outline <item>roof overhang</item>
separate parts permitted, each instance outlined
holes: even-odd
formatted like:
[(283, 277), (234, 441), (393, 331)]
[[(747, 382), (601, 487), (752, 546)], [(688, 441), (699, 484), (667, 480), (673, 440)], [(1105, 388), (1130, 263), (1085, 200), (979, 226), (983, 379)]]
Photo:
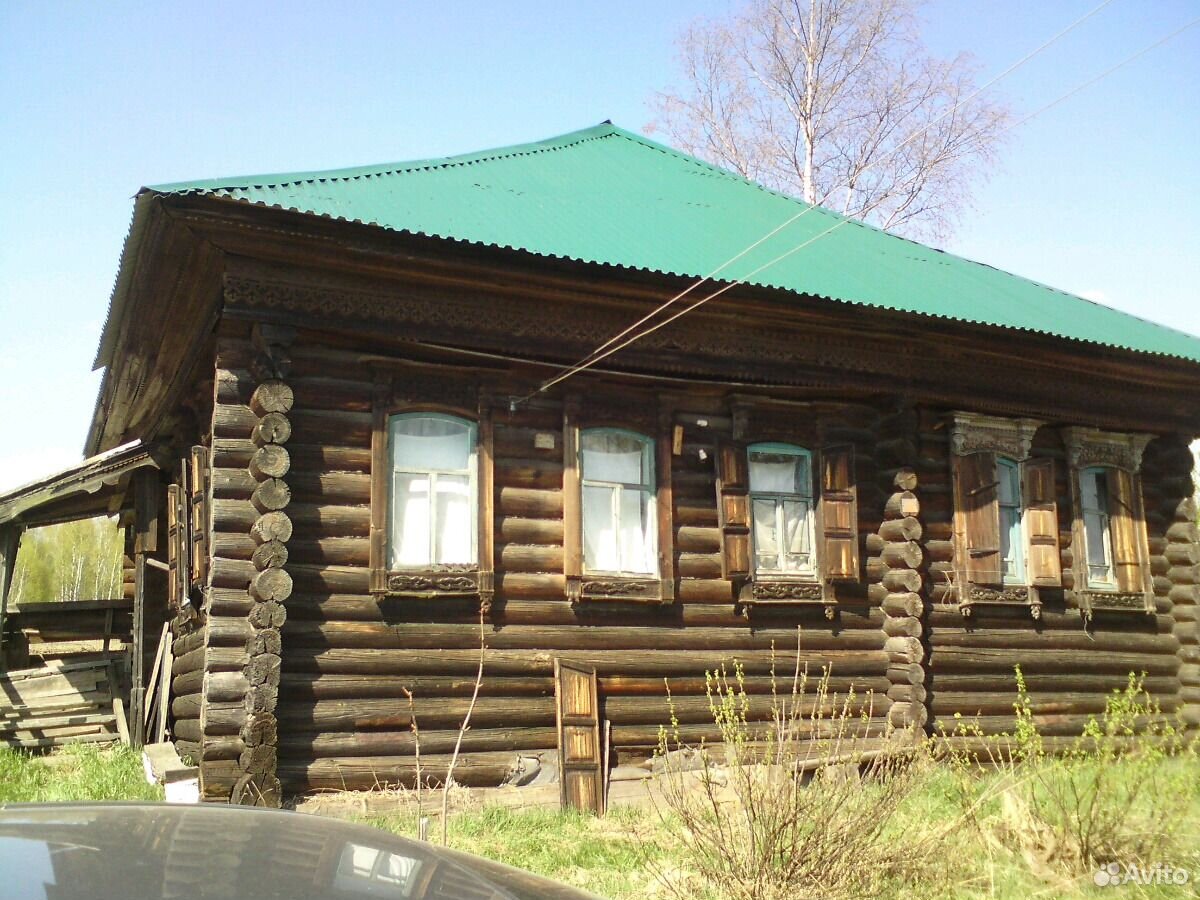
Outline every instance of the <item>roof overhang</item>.
[(102, 515), (116, 515), (125, 505), (125, 498), (133, 473), (144, 468), (159, 469), (163, 465), (157, 448), (135, 441), (83, 460), (75, 465), (0, 495), (0, 525), (38, 526)]

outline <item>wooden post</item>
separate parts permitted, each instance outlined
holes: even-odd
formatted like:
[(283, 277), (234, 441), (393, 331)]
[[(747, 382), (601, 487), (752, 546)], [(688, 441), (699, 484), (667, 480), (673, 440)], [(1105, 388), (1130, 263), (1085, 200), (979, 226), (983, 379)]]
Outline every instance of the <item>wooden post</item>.
[(16, 558), (20, 540), (21, 528), (13, 523), (0, 527), (0, 672), (7, 668), (4, 647), (4, 634), (7, 603), (15, 572)]
[(148, 592), (149, 554), (157, 550), (159, 506), (161, 491), (157, 470), (141, 469), (134, 474), (135, 539), (134, 544), (134, 599), (131, 628), (132, 641), (131, 680), (129, 715), (131, 745), (135, 748), (143, 746), (145, 733), (144, 722), (145, 690), (144, 664), (145, 646), (144, 630), (146, 601)]

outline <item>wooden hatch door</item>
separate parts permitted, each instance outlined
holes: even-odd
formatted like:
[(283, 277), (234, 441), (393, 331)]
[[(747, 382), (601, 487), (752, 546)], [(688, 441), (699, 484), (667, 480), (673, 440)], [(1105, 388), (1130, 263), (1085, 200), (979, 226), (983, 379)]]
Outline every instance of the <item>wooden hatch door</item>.
[(604, 779), (596, 675), (595, 670), (577, 666), (555, 658), (555, 683), (560, 772), (561, 802), (564, 809), (571, 808), (600, 815), (604, 810)]

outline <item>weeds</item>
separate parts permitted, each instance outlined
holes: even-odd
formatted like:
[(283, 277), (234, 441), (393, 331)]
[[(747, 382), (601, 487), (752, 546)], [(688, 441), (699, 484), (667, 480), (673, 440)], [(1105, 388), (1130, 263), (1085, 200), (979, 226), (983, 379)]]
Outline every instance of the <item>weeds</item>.
[(898, 733), (880, 733), (879, 720), (871, 720), (872, 697), (830, 695), (828, 670), (810, 689), (807, 671), (796, 670), (789, 693), (782, 694), (773, 687), (770, 722), (754, 724), (747, 719), (750, 703), (740, 665), (731, 678), (724, 669), (706, 674), (709, 706), (721, 737), (721, 747), (685, 748), (673, 712), (671, 727), (661, 729), (658, 756), (663, 771), (659, 817), (678, 823), (677, 836), (682, 862), (699, 877), (691, 884), (674, 877), (659, 878), (668, 891), (683, 898), (696, 895), (697, 883), (735, 900), (771, 900), (775, 898), (860, 896), (873, 895), (883, 882), (903, 877), (920, 864), (921, 844), (933, 836), (911, 828), (903, 841), (893, 840), (900, 808), (925, 775), (921, 748)]
[(950, 751), (950, 762), (965, 815), (984, 840), (1019, 855), (1029, 870), (1044, 880), (1061, 884), (1087, 878), (1109, 864), (1148, 867), (1185, 852), (1180, 832), (1196, 799), (1196, 748), (1184, 742), (1178, 729), (1166, 718), (1137, 675), (1131, 674), (1126, 688), (1109, 696), (1103, 715), (1090, 721), (1083, 734), (1050, 752), (1038, 730), (1024, 680), (1018, 666), (1014, 735), (984, 739), (967, 723), (959, 722), (950, 738), (967, 738)]

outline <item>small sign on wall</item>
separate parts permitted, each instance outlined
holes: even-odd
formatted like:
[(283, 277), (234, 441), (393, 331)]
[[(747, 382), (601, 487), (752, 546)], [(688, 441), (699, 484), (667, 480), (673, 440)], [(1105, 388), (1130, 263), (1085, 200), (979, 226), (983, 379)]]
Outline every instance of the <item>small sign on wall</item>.
[(536, 432), (534, 438), (534, 448), (542, 450), (551, 450), (555, 449), (556, 443), (556, 435), (552, 432)]

